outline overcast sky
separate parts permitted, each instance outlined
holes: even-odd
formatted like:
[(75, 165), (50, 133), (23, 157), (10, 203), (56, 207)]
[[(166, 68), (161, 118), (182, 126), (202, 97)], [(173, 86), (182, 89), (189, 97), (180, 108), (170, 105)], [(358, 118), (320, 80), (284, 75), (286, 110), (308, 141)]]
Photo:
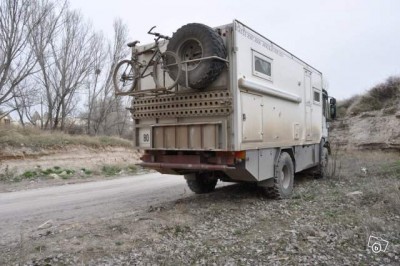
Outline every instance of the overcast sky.
[(329, 83), (329, 94), (340, 99), (346, 98), (355, 94), (364, 92), (372, 86), (384, 80), (391, 75), (400, 75), (400, 0), (337, 0), (333, 1), (315, 0), (290, 1), (286, 0), (200, 0), (196, 1), (178, 0), (153, 1), (149, 0), (70, 0), (72, 8), (81, 10), (85, 17), (92, 21), (94, 27), (106, 34), (112, 34), (112, 25), (114, 18), (120, 17), (130, 28), (130, 39), (137, 39), (144, 43), (149, 42), (153, 39), (146, 33), (151, 26), (157, 25), (157, 31), (171, 36), (174, 31), (185, 24), (193, 22), (203, 23), (213, 27), (229, 23), (237, 19), (299, 57), (322, 72)]

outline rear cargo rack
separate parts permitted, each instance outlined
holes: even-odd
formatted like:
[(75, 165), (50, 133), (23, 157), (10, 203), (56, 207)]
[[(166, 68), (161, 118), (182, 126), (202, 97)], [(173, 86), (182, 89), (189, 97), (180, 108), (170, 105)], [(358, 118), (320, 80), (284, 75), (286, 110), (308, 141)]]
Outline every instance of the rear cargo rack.
[[(169, 94), (177, 92), (178, 88), (178, 84), (170, 89), (165, 88), (165, 73), (164, 71), (163, 81), (164, 87), (158, 87), (149, 89), (141, 90), (119, 94), (120, 95), (133, 96), (137, 97), (154, 96), (166, 94)], [(229, 61), (221, 57), (215, 56), (210, 56), (208, 57), (204, 57), (196, 59), (188, 60), (180, 62), (181, 65), (185, 65), (184, 66), (186, 70), (188, 67), (188, 63), (199, 62), (206, 60), (216, 59), (217, 60), (223, 61), (229, 65)], [(186, 88), (189, 88), (189, 86), (188, 71), (184, 71), (185, 79)], [(177, 65), (175, 64), (170, 64), (173, 65)]]

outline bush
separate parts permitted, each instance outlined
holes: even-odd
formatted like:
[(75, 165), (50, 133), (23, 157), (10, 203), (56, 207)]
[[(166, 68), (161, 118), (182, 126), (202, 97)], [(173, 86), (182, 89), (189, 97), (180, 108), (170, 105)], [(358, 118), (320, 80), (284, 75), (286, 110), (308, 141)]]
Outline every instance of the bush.
[(121, 167), (114, 165), (104, 165), (102, 168), (102, 172), (107, 176), (114, 176), (118, 174), (122, 171)]
[(345, 117), (347, 114), (350, 107), (358, 100), (360, 96), (359, 95), (355, 95), (348, 99), (342, 100), (337, 102), (337, 116), (340, 118)]

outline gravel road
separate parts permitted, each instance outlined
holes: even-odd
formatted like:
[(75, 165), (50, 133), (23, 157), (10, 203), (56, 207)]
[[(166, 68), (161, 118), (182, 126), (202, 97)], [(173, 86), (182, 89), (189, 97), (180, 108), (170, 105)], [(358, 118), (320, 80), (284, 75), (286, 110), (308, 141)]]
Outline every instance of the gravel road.
[(115, 213), (119, 213), (125, 210), (130, 212), (166, 201), (177, 199), (193, 193), (188, 191), (185, 180), (182, 176), (166, 175), (155, 173), (138, 176), (128, 177), (110, 180), (53, 187), (29, 190), (7, 193), (0, 193), (0, 244), (4, 245), (8, 242), (12, 241), (19, 237), (21, 229), (27, 230), (38, 227), (45, 222), (51, 220), (51, 223), (55, 223), (59, 224), (98, 219), (111, 216)]
[[(337, 174), (327, 179), (316, 180), (308, 174), (297, 175), (292, 199), (279, 201), (267, 198), (255, 186), (240, 184), (219, 186), (214, 193), (195, 195), (188, 190), (183, 177), (155, 174), (150, 174), (110, 180), (4, 193), (0, 193), (0, 265), (186, 265), (399, 265), (400, 257), (400, 201), (399, 154), (365, 152), (348, 152), (337, 155)], [(386, 251), (374, 253), (369, 246), (369, 236), (379, 237), (388, 242)], [(368, 169), (367, 174), (359, 169)]]

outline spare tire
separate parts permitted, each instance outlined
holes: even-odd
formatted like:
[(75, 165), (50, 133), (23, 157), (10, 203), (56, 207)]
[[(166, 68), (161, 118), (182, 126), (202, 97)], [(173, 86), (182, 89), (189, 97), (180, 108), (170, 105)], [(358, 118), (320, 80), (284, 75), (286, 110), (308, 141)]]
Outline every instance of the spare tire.
[[(172, 36), (167, 46), (167, 50), (176, 53), (181, 60), (184, 61), (193, 60), (206, 57), (215, 56), (225, 59), (227, 55), (223, 41), (220, 35), (213, 29), (203, 24), (195, 23), (190, 23), (179, 28)], [(177, 82), (182, 86), (187, 87), (186, 78), (188, 76), (188, 84), (190, 88), (197, 89), (201, 89), (206, 87), (215, 80), (221, 73), (226, 64), (224, 61), (217, 59), (207, 59), (200, 61), (189, 62), (186, 64), (181, 64), (182, 72)], [(175, 80), (176, 78), (174, 70), (169, 72), (172, 79)]]

